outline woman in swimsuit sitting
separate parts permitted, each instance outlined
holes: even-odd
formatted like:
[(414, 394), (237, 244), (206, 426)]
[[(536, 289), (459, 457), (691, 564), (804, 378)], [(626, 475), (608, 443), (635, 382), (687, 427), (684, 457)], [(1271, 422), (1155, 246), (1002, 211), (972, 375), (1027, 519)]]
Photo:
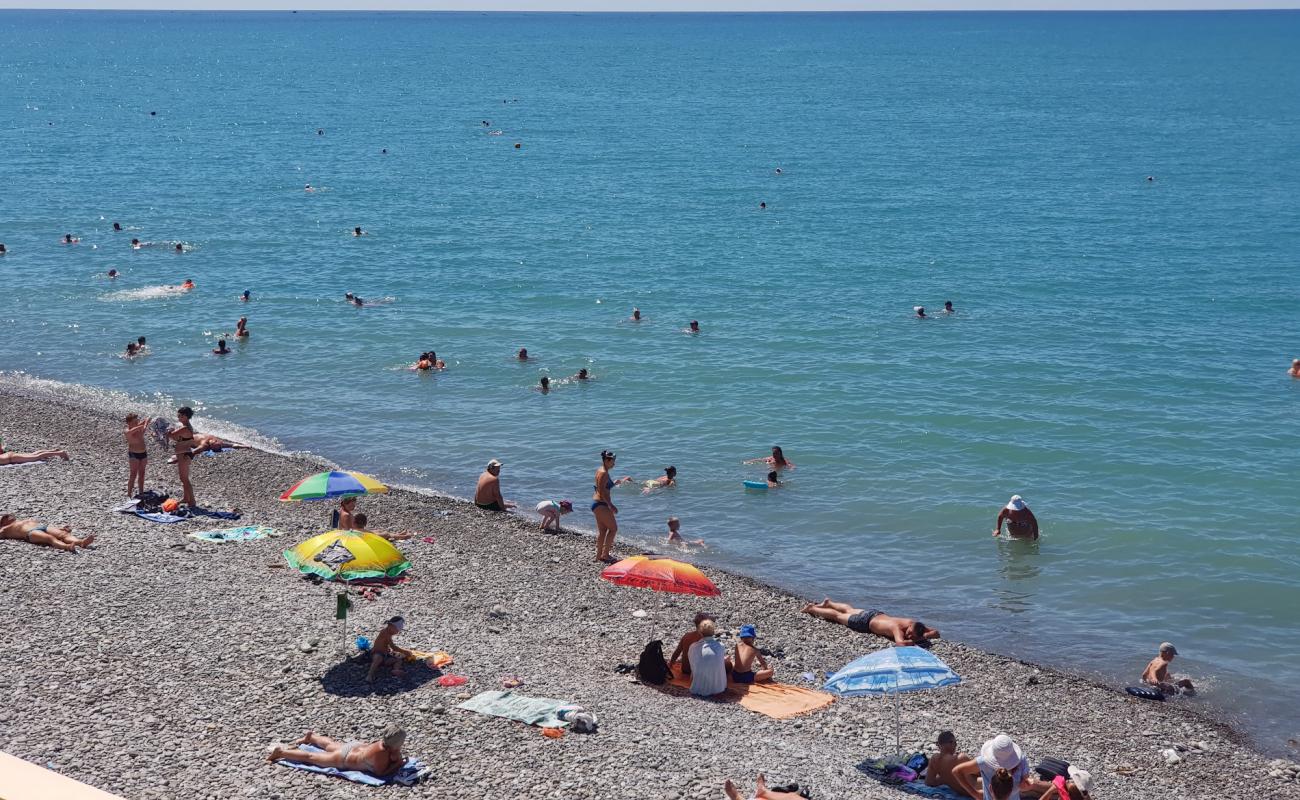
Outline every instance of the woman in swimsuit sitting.
[[(407, 763), (401, 752), (407, 734), (400, 726), (390, 724), (384, 730), (381, 740), (364, 744), (357, 741), (343, 742), (307, 731), (300, 740), (288, 746), (277, 744), (272, 746), (267, 757), (268, 761), (286, 760), (326, 768), (332, 767), (344, 770), (357, 770), (382, 778), (396, 774)], [(304, 744), (318, 748), (324, 752), (303, 751), (295, 748)]]
[(73, 536), (70, 526), (57, 527), (42, 524), (36, 519), (19, 520), (13, 514), (1, 514), (0, 519), (0, 539), (22, 540), (33, 544), (51, 547), (72, 553), (78, 547), (86, 548), (95, 541), (95, 535), (90, 535), (80, 539)]
[(68, 452), (61, 450), (45, 450), (29, 453), (6, 452), (0, 443), (0, 466), (48, 461), (58, 458), (69, 460)]
[(178, 409), (177, 416), (179, 423), (173, 430), (168, 433), (168, 438), (174, 440), (178, 476), (183, 488), (182, 502), (188, 506), (193, 507), (197, 505), (190, 479), (190, 469), (194, 451), (197, 442), (195, 433), (191, 423), (193, 409), (187, 406)]

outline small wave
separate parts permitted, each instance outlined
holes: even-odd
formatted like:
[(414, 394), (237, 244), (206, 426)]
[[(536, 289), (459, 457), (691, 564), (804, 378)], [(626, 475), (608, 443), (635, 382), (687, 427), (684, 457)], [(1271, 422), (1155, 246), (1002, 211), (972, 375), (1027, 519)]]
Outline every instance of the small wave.
[(108, 302), (123, 302), (160, 299), (185, 295), (187, 291), (175, 285), (160, 285), (119, 291), (103, 295), (98, 299)]

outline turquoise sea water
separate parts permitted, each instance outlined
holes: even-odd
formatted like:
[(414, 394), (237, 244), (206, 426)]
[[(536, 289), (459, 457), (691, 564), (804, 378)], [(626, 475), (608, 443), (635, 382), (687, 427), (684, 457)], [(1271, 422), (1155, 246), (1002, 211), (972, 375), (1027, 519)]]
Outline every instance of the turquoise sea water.
[[(1300, 350), (1300, 59), (1300, 14), (617, 15), (0, 13), (0, 243), (0, 369), (202, 406), (202, 412), (393, 480), (464, 495), (489, 457), (504, 459), (506, 495), (529, 507), (546, 496), (576, 500), (570, 523), (591, 527), (587, 503), (601, 448), (619, 451), (619, 472), (646, 479), (675, 464), (681, 486), (653, 497), (618, 489), (624, 537), (651, 539), (671, 513), (711, 546), (699, 559), (749, 572), (820, 599), (825, 594), (921, 617), (955, 638), (1130, 684), (1164, 638), (1184, 653), (1176, 667), (1203, 682), (1202, 703), (1223, 709), (1271, 748), (1296, 735), (1300, 708), (1299, 457), (1294, 439), (1300, 388), (1284, 371)], [(1024, 495), (1044, 526), (1038, 544), (991, 540), (993, 516), (1012, 492)], [(798, 466), (780, 492), (745, 494), (740, 482), (762, 472), (739, 464), (779, 443)], [(243, 313), (254, 336), (223, 360), (206, 353)], [(539, 395), (530, 386), (586, 366), (597, 380)], [(434, 376), (403, 369), (430, 348), (451, 367)], [(130, 363), (117, 355), (134, 336), (147, 335), (154, 353)], [(913, 320), (913, 304), (935, 311), (953, 300), (955, 317)], [(347, 290), (390, 304), (355, 310), (341, 300)], [(190, 276), (199, 288), (183, 297), (156, 291)], [(129, 239), (186, 244), (131, 251)]]

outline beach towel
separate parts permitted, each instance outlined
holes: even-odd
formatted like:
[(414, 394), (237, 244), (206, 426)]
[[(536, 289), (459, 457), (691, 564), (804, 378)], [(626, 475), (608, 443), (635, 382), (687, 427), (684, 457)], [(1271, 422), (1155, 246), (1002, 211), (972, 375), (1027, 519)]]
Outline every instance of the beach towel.
[(443, 651), (431, 652), (422, 651), (411, 649), (411, 657), (406, 660), (411, 661), (422, 661), (431, 668), (438, 669), (451, 665), (454, 661), (451, 655)]
[[(834, 696), (828, 693), (780, 683), (765, 683), (745, 684), (729, 683), (726, 692), (713, 698), (722, 702), (734, 702), (751, 711), (776, 719), (788, 719), (817, 711), (834, 703)], [(670, 685), (690, 690), (691, 676), (674, 676), (669, 681)]]
[[(372, 786), (380, 786), (391, 784), (410, 786), (422, 780), (428, 772), (417, 759), (409, 758), (406, 763), (395, 775), (384, 778), (380, 778), (367, 773), (355, 770), (342, 770), (332, 767), (322, 767), (282, 759), (276, 763), (292, 768), (333, 776), (357, 783)], [(324, 752), (313, 746), (304, 744), (298, 745), (298, 749), (310, 752)]]
[(188, 533), (189, 537), (213, 543), (220, 543), (234, 541), (247, 541), (261, 539), (271, 536), (278, 536), (279, 534), (270, 528), (262, 526), (247, 526), (235, 528)]
[(43, 461), (34, 461), (30, 462), (12, 463), (10, 464), (0, 465), (0, 468), (13, 468), (33, 466), (41, 464), (48, 463)]
[(190, 517), (173, 515), (165, 512), (148, 512), (135, 510), (130, 513), (149, 521), (161, 524), (169, 524), (187, 521)]
[(912, 781), (902, 781), (896, 777), (897, 759), (868, 759), (858, 764), (857, 769), (864, 774), (886, 785), (908, 794), (940, 800), (967, 800), (966, 796), (946, 786), (927, 786), (922, 778)]
[(561, 720), (557, 713), (561, 708), (569, 707), (573, 704), (566, 701), (549, 698), (528, 697), (508, 691), (484, 691), (456, 707), (482, 714), (509, 719), (540, 727), (566, 727), (570, 724), (568, 720)]
[(190, 516), (205, 516), (217, 519), (235, 521), (241, 519), (241, 514), (233, 511), (222, 511), (206, 509), (199, 507), (194, 507), (189, 509)]

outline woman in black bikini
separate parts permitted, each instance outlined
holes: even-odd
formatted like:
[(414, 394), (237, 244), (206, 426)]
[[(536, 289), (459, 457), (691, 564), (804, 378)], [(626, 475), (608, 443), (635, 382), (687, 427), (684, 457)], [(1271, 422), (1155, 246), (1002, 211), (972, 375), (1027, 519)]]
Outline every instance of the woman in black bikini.
[(612, 501), (610, 491), (617, 483), (608, 475), (616, 460), (616, 454), (606, 450), (601, 453), (602, 464), (595, 474), (593, 500), (591, 508), (596, 521), (598, 531), (595, 561), (602, 562), (610, 560), (610, 554), (618, 528), (616, 517), (618, 510)]
[(183, 488), (183, 495), (182, 502), (189, 507), (195, 507), (197, 504), (190, 478), (190, 470), (195, 444), (195, 433), (191, 423), (193, 411), (190, 407), (180, 407), (176, 413), (180, 424), (167, 435), (174, 441), (178, 476)]

